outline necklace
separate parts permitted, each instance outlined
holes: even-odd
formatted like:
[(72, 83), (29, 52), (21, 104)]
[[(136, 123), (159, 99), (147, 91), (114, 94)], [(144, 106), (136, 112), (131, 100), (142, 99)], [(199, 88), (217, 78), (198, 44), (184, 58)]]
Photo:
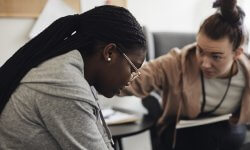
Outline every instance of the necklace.
[(230, 70), (230, 78), (229, 76), (227, 87), (225, 92), (223, 96), (218, 105), (215, 106), (212, 110), (205, 112), (204, 113), (204, 109), (206, 104), (206, 94), (205, 87), (204, 76), (202, 72), (201, 70), (200, 72), (201, 77), (202, 91), (203, 99), (201, 108), (201, 112), (199, 116), (200, 117), (208, 116), (209, 115), (216, 111), (221, 105), (224, 101), (230, 87), (231, 83), (232, 76), (234, 65), (235, 64), (233, 64)]

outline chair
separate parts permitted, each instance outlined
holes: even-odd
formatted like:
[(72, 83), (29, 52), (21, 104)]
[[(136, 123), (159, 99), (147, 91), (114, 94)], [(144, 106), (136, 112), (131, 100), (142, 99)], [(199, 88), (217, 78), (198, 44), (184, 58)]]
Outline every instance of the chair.
[[(150, 32), (147, 27), (143, 27), (143, 30), (146, 38), (147, 44), (148, 53), (147, 56), (147, 60), (150, 60), (158, 57), (169, 52), (169, 50), (175, 47), (181, 48), (186, 45), (194, 42), (195, 40), (195, 35), (194, 33), (190, 33), (170, 32)], [(161, 100), (160, 94), (158, 92), (154, 91), (149, 96), (144, 98), (142, 101), (142, 105), (148, 110), (148, 114), (152, 119), (156, 120), (160, 117), (162, 113)], [(157, 143), (156, 139), (157, 137), (156, 132), (156, 128), (154, 125), (150, 130), (150, 134), (152, 146), (152, 149), (155, 150), (157, 149)]]
[(143, 29), (147, 43), (147, 48), (148, 52), (147, 59), (150, 60), (158, 57), (162, 55), (167, 53), (170, 50), (175, 47), (181, 48), (186, 45), (191, 43), (195, 42), (195, 33), (190, 33), (172, 32), (150, 32), (148, 28), (144, 26)]

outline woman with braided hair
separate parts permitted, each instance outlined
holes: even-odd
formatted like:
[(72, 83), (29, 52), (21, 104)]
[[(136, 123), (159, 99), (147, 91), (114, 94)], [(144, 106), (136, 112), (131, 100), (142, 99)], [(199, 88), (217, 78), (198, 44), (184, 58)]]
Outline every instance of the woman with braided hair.
[[(144, 97), (148, 95), (154, 89), (162, 91), (162, 113), (158, 120), (156, 127), (159, 139), (157, 145), (160, 149), (169, 150), (175, 147), (175, 150), (238, 150), (243, 143), (246, 133), (246, 129), (245, 124), (250, 122), (250, 61), (243, 51), (248, 42), (248, 35), (243, 23), (245, 14), (241, 8), (236, 5), (236, 0), (217, 0), (213, 6), (218, 9), (214, 14), (208, 17), (201, 25), (195, 43), (186, 46), (182, 49), (173, 49), (167, 54), (160, 57), (155, 60), (144, 65), (140, 68), (141, 76), (133, 81), (130, 85), (122, 91), (122, 95), (134, 95)], [(176, 129), (176, 125), (180, 119), (194, 119), (204, 117), (224, 115), (229, 113), (233, 114), (229, 120), (200, 126), (178, 129)]]
[(12, 149), (27, 150), (45, 150), (72, 149), (76, 150), (80, 149), (101, 150), (112, 149), (112, 140), (111, 135), (105, 123), (97, 101), (98, 99), (97, 92), (107, 97), (111, 97), (119, 93), (120, 90), (140, 74), (137, 69), (142, 65), (145, 57), (145, 39), (141, 27), (131, 13), (127, 10), (121, 7), (113, 6), (100, 6), (79, 15), (72, 15), (60, 18), (53, 23), (36, 37), (32, 39), (17, 51), (0, 69), (0, 150)]

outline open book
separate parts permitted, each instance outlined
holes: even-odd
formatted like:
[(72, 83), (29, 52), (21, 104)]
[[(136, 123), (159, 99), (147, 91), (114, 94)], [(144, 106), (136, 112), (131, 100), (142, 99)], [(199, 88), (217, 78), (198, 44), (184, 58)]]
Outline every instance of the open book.
[(190, 127), (203, 125), (208, 124), (209, 124), (221, 121), (228, 120), (229, 120), (229, 118), (233, 115), (231, 114), (227, 114), (225, 115), (217, 116), (213, 117), (203, 118), (192, 120), (180, 120), (180, 121), (177, 125), (176, 127), (177, 129)]
[(102, 111), (105, 121), (107, 124), (108, 125), (113, 125), (127, 123), (135, 122), (135, 121), (139, 120), (139, 117), (133, 114), (131, 114), (123, 112), (109, 108), (110, 109), (102, 109)]

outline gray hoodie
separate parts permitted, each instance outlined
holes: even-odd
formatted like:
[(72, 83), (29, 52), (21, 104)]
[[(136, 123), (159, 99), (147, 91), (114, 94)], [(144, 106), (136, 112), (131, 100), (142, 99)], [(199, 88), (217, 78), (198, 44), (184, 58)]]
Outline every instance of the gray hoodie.
[(76, 50), (74, 50), (46, 61), (37, 67), (31, 69), (22, 80), (19, 86), (13, 94), (4, 109), (0, 117), (0, 149), (3, 150), (59, 150), (63, 149), (70, 150), (107, 150), (112, 149), (110, 140), (105, 129), (102, 124), (100, 117), (100, 109), (88, 83), (84, 77), (84, 64), (80, 53)]

